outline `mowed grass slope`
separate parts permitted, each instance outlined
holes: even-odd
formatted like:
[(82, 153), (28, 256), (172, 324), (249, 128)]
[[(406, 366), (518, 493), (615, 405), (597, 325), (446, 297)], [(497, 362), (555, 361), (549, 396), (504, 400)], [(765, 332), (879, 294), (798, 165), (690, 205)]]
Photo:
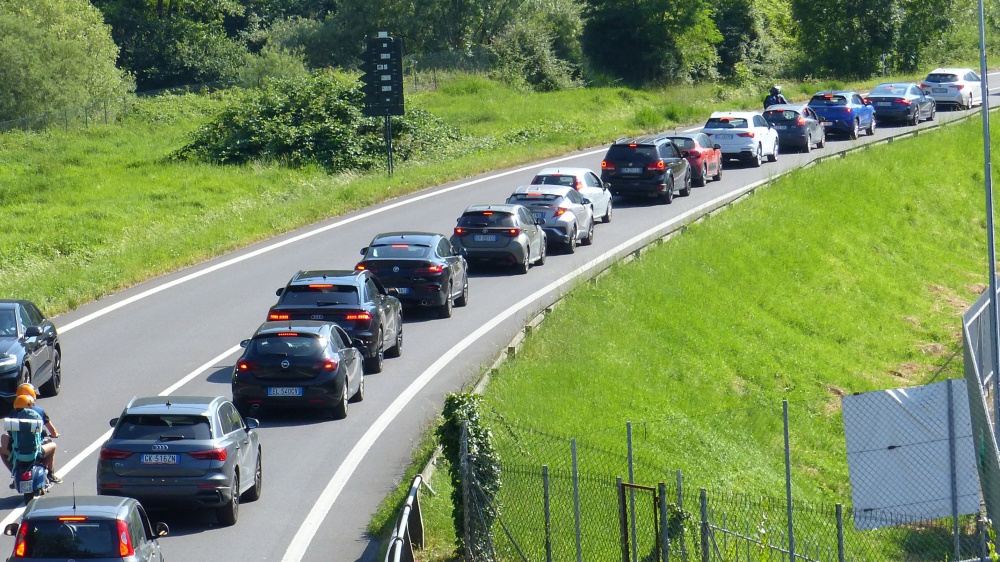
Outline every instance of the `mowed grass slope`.
[[(784, 493), (782, 399), (790, 401), (794, 493), (797, 500), (851, 504), (840, 404), (842, 394), (914, 385), (962, 376), (960, 313), (984, 289), (987, 277), (979, 120), (969, 122), (793, 172), (733, 208), (697, 224), (634, 261), (576, 289), (528, 340), (516, 359), (503, 365), (492, 379), (485, 395), (497, 414), (494, 427), (505, 461), (521, 466), (569, 466), (569, 446), (561, 437), (580, 439), (581, 474), (625, 476), (625, 421), (633, 421), (641, 485), (670, 479), (679, 468), (689, 484), (711, 490), (781, 498)], [(519, 428), (514, 439), (505, 427)]]

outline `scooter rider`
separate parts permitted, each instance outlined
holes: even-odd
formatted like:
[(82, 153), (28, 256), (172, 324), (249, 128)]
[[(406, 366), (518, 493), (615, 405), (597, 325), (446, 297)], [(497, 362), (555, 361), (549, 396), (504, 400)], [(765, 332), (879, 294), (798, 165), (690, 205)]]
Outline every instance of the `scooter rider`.
[[(29, 383), (24, 383), (17, 388), (13, 415), (26, 406), (34, 410), (41, 416), (44, 424), (42, 450), (43, 455), (42, 462), (48, 471), (50, 481), (57, 484), (62, 482), (61, 478), (55, 475), (54, 469), (56, 446), (51, 439), (60, 437), (58, 431), (43, 408), (35, 404), (35, 399), (38, 391)], [(0, 438), (0, 458), (8, 470), (12, 470), (12, 465), (9, 459), (11, 438), (10, 434), (4, 433)], [(20, 399), (24, 397), (30, 401), (30, 405), (24, 406), (29, 403)]]
[(781, 94), (780, 86), (774, 85), (770, 90), (770, 95), (765, 98), (764, 105), (765, 110), (769, 107), (773, 105), (780, 104), (787, 104), (788, 100)]

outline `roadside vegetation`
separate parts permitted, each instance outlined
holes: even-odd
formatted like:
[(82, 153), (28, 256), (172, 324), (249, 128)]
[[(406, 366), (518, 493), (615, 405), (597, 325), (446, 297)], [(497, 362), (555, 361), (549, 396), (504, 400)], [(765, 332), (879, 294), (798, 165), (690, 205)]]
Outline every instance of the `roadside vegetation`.
[[(923, 384), (962, 376), (960, 314), (986, 288), (983, 177), (974, 155), (982, 152), (980, 122), (973, 121), (868, 150), (784, 176), (746, 201), (693, 226), (629, 264), (614, 266), (608, 274), (576, 288), (527, 340), (517, 356), (494, 373), (484, 396), (502, 464), (568, 466), (568, 439), (581, 441), (580, 476), (625, 476), (625, 421), (636, 427), (637, 484), (669, 483), (678, 468), (693, 487), (780, 500), (784, 495), (781, 401), (789, 400), (795, 500), (828, 506), (851, 503), (840, 403), (845, 394)], [(539, 491), (512, 486), (499, 492), (505, 510), (537, 504)], [(438, 554), (441, 540), (454, 540), (454, 530), (441, 521), (428, 529)], [(926, 159), (930, 153), (943, 173), (928, 174)], [(424, 502), (440, 511), (441, 493)], [(445, 486), (444, 477), (434, 476), (433, 487)]]

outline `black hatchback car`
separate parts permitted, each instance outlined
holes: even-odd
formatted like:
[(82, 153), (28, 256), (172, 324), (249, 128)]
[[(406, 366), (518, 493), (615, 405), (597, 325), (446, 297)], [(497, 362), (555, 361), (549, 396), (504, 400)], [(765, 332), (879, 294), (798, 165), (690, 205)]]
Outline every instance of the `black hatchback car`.
[(387, 290), (371, 271), (335, 270), (311, 270), (297, 272), (286, 286), (277, 290), (278, 302), (270, 308), (267, 321), (312, 320), (337, 324), (354, 340), (364, 341), (365, 371), (369, 373), (382, 372), (384, 356), (400, 357), (403, 341), (402, 307), (400, 301)]
[(30, 382), (40, 389), (44, 395), (52, 396), (58, 394), (61, 386), (61, 346), (55, 325), (43, 315), (36, 305), (27, 300), (0, 300), (0, 398), (11, 403), (15, 397), (16, 389), (21, 383)]
[(606, 184), (613, 195), (649, 195), (656, 196), (666, 203), (672, 202), (675, 191), (679, 191), (681, 195), (686, 196), (690, 194), (692, 183), (692, 175), (688, 161), (682, 156), (681, 152), (668, 136), (649, 136), (637, 138), (620, 138), (610, 147), (601, 164), (601, 180)]
[(453, 305), (461, 307), (467, 305), (469, 288), (467, 263), (463, 255), (454, 248), (449, 240), (441, 234), (421, 232), (392, 232), (376, 235), (369, 245), (361, 249), (362, 259), (355, 269), (371, 271), (390, 291), (395, 289), (395, 295), (402, 304), (436, 308), (442, 318), (451, 317)]
[(160, 522), (152, 524), (138, 500), (126, 497), (74, 496), (57, 497), (47, 496), (35, 499), (28, 504), (19, 523), (11, 523), (4, 530), (4, 535), (16, 537), (12, 555), (8, 560), (28, 561), (35, 560), (89, 560), (97, 562), (162, 562), (163, 558), (157, 538), (169, 534), (167, 524)]
[(234, 366), (232, 377), (233, 402), (242, 413), (259, 406), (290, 406), (328, 409), (335, 419), (347, 418), (348, 402), (360, 402), (364, 397), (363, 357), (360, 351), (352, 346), (352, 340), (343, 329), (334, 324), (312, 321), (293, 320), (285, 322), (264, 322), (250, 338), (240, 343), (245, 350)]

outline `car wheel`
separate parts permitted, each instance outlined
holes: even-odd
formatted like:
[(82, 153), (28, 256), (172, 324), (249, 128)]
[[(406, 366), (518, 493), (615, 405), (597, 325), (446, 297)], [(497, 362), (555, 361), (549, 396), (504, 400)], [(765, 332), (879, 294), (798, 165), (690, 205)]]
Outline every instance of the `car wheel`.
[(379, 373), (383, 370), (384, 354), (382, 347), (383, 332), (380, 327), (375, 341), (376, 349), (373, 355), (364, 360), (364, 368), (367, 373)]
[(453, 308), (453, 286), (450, 281), (445, 296), (445, 303), (438, 308), (438, 316), (441, 318), (449, 318), (452, 316)]
[(26, 365), (22, 365), (21, 371), (19, 377), (19, 384), (30, 383), (32, 382), (32, 378), (30, 368)]
[(582, 240), (582, 245), (588, 246), (593, 243), (594, 231), (594, 224), (595, 224), (593, 220), (591, 220), (587, 236)]
[(869, 136), (873, 136), (875, 134), (876, 128), (877, 126), (876, 121), (873, 116), (866, 130), (866, 134)]
[(672, 203), (674, 190), (675, 186), (673, 177), (671, 176), (669, 185), (667, 186), (665, 190), (660, 196), (660, 202), (668, 204)]
[(469, 289), (468, 279), (466, 275), (464, 282), (462, 294), (456, 299), (454, 305), (460, 307), (465, 307), (468, 303)]
[(777, 142), (775, 142), (772, 149), (772, 153), (768, 155), (767, 162), (776, 162), (778, 157), (779, 150), (779, 146)]
[(686, 175), (683, 186), (680, 192), (681, 195), (686, 197), (690, 195), (691, 192), (692, 180), (690, 168), (689, 167)]
[(526, 247), (522, 259), (521, 263), (517, 264), (515, 268), (515, 272), (520, 275), (527, 274), (529, 270), (531, 257), (530, 254), (530, 247)]
[(543, 241), (541, 245), (540, 250), (539, 256), (534, 265), (540, 266), (545, 264), (547, 253), (547, 244)]
[(365, 377), (362, 375), (360, 378), (359, 385), (357, 390), (354, 394), (350, 396), (349, 401), (355, 403), (364, 401), (365, 395)]
[(702, 187), (706, 186), (708, 174), (707, 163), (703, 162), (701, 170), (700, 176), (694, 179), (694, 186)]
[(817, 148), (823, 148), (826, 146), (826, 142), (825, 129), (824, 129), (821, 136), (820, 140), (817, 144)]
[(238, 521), (240, 495), (239, 492), (239, 478), (238, 474), (234, 474), (231, 490), (232, 490), (231, 499), (227, 504), (218, 508), (217, 513), (217, 518), (219, 523), (224, 526), (232, 526)]
[(566, 252), (570, 254), (575, 253), (577, 245), (578, 237), (578, 232), (575, 226), (572, 232), (566, 245)]
[(973, 95), (970, 91), (969, 101), (967, 107), (969, 110), (973, 109)]
[(721, 181), (722, 177), (722, 168), (723, 168), (721, 160), (717, 163), (717, 169), (716, 174), (712, 177), (713, 181)]
[(613, 199), (609, 198), (607, 209), (605, 214), (601, 221), (604, 223), (610, 223), (612, 219), (613, 209), (613, 205), (612, 200)]
[(262, 454), (259, 448), (257, 458), (254, 476), (254, 483), (253, 487), (246, 491), (243, 495), (240, 501), (247, 502), (257, 501), (261, 496), (262, 490)]
[(857, 140), (859, 136), (859, 131), (860, 127), (859, 122), (857, 119), (853, 121), (853, 125), (851, 130), (849, 133), (849, 138), (852, 140)]
[(397, 358), (401, 356), (403, 341), (403, 328), (401, 322), (398, 328), (394, 345), (386, 351), (385, 356), (392, 358)]
[(912, 115), (907, 119), (907, 124), (911, 126), (915, 126), (919, 123), (920, 119), (920, 110), (918, 106), (914, 110)]
[(753, 167), (759, 167), (762, 165), (763, 161), (762, 153), (762, 149), (760, 145), (758, 145), (754, 159), (751, 163)]
[(40, 389), (45, 396), (55, 396), (59, 394), (61, 387), (61, 353), (57, 348), (54, 355), (49, 381), (42, 385)]
[(335, 405), (330, 413), (331, 417), (335, 420), (341, 420), (347, 418), (349, 411), (349, 407), (350, 397), (347, 377), (345, 375), (344, 385), (344, 389), (341, 400)]
[(807, 139), (802, 151), (807, 154), (811, 152), (813, 143), (813, 141), (811, 133), (807, 136)]
[(932, 121), (935, 119), (936, 115), (936, 103), (932, 104), (930, 114), (928, 118), (928, 121)]

